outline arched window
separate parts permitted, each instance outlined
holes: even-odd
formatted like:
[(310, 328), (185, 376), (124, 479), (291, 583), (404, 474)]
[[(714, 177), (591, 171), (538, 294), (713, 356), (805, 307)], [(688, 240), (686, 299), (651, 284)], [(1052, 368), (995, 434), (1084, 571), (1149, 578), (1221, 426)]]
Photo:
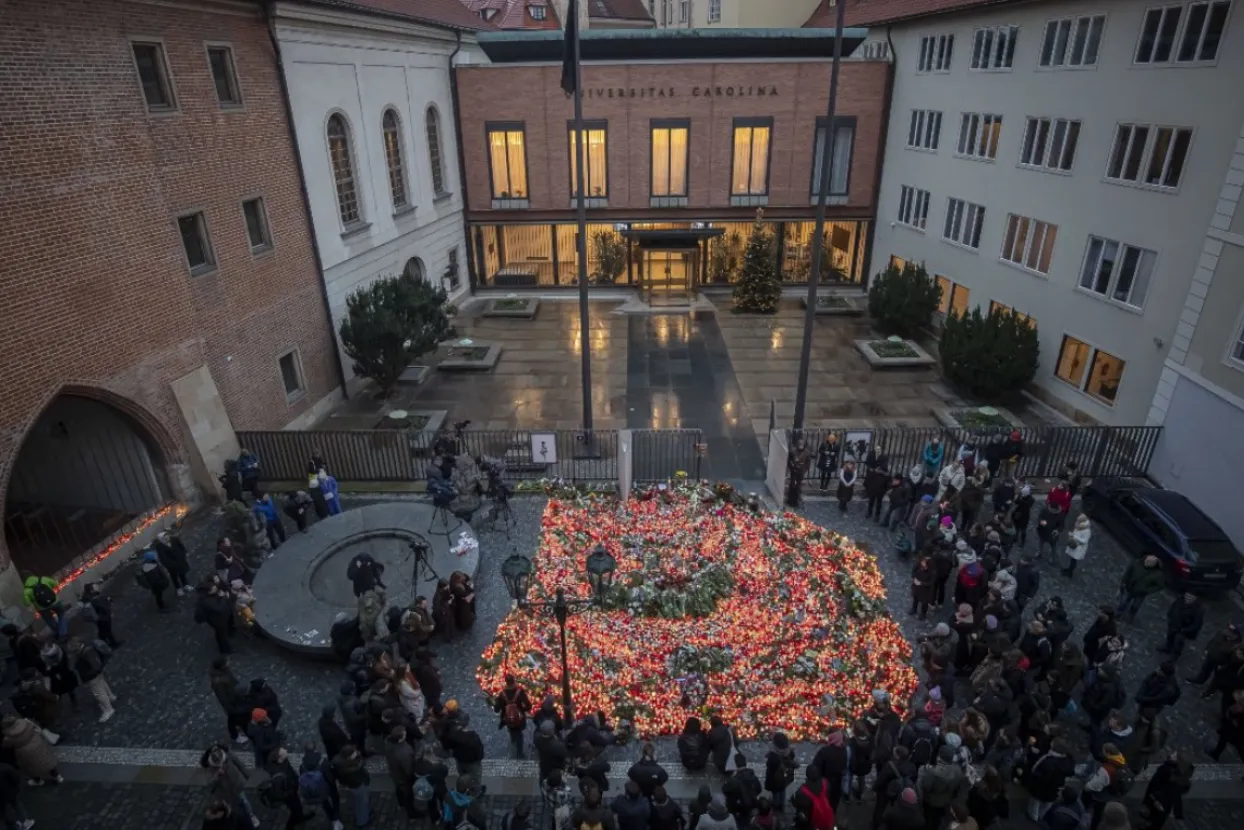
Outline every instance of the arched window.
[(391, 108), (384, 111), (382, 123), (385, 156), (387, 165), (392, 202), (395, 211), (408, 206), (408, 199), (402, 149), (400, 124), (396, 111)]
[(334, 114), (329, 118), (327, 126), (327, 137), (340, 217), (344, 226), (348, 226), (359, 223), (361, 218), (358, 194), (355, 177), (349, 131), (344, 118), (339, 114)]
[(428, 147), (431, 165), (434, 193), (439, 196), (445, 193), (445, 180), (443, 166), (438, 112), (435, 107), (429, 106), (426, 112), (426, 126)]
[(421, 280), (425, 280), (425, 270), (422, 261), (417, 257), (413, 257), (408, 260), (404, 268), (404, 273), (407, 277)]

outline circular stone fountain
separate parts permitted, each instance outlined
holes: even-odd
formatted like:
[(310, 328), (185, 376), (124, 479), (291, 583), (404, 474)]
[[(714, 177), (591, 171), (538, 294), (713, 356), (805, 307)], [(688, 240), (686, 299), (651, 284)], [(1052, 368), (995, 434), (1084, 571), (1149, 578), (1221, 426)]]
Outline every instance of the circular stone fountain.
[(417, 594), (431, 598), (435, 587), (433, 574), (423, 569), (415, 583), (412, 541), (428, 544), (430, 568), (444, 580), (456, 569), (474, 576), (478, 568), (478, 553), (460, 557), (450, 552), (450, 543), (439, 520), (432, 526), (433, 508), (429, 503), (389, 502), (353, 509), (317, 522), (304, 533), (293, 533), (264, 564), (254, 580), (256, 622), (265, 635), (282, 647), (313, 656), (332, 657), (328, 633), (338, 612), (356, 615), (357, 602), (345, 573), (352, 557), (366, 551), (385, 567), (386, 605), (405, 607)]

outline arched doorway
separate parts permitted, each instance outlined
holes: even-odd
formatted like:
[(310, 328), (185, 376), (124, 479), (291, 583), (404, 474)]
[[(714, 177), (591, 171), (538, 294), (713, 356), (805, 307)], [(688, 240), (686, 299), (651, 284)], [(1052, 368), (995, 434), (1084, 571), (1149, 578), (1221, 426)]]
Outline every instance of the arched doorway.
[(422, 280), (426, 280), (426, 271), (423, 263), (421, 259), (417, 257), (412, 257), (407, 262), (404, 268), (405, 276)]
[(14, 462), (5, 494), (4, 538), (12, 561), (20, 572), (52, 576), (98, 544), (126, 529), (128, 524), (163, 505), (169, 499), (160, 448), (145, 429), (129, 415), (103, 401), (81, 395), (62, 393), (52, 400), (28, 432)]

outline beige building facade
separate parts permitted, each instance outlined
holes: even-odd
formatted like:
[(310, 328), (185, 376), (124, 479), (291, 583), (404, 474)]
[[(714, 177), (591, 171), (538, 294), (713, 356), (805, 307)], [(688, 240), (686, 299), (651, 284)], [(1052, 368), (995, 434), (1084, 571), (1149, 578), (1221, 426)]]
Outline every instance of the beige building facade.
[(657, 28), (797, 28), (803, 25), (818, 5), (818, 0), (644, 0)]

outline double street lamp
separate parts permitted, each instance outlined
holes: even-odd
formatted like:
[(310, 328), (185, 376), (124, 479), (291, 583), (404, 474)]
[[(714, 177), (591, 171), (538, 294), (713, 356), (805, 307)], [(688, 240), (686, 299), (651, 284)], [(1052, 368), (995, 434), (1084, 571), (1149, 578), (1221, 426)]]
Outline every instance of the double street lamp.
[(574, 720), (568, 663), (566, 628), (566, 621), (571, 614), (599, 605), (611, 587), (617, 564), (616, 559), (599, 543), (586, 558), (585, 566), (593, 597), (585, 599), (567, 597), (563, 588), (558, 587), (553, 601), (528, 601), (527, 596), (534, 568), (531, 558), (515, 553), (502, 563), (502, 574), (508, 593), (520, 608), (551, 616), (557, 621), (559, 627), (563, 708), (565, 719), (568, 724)]

